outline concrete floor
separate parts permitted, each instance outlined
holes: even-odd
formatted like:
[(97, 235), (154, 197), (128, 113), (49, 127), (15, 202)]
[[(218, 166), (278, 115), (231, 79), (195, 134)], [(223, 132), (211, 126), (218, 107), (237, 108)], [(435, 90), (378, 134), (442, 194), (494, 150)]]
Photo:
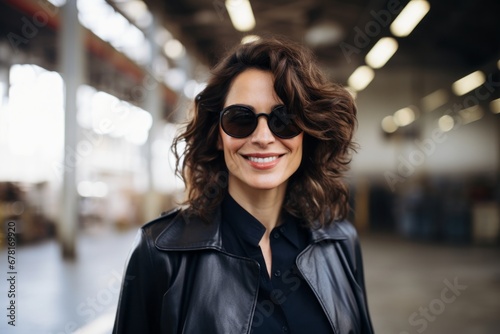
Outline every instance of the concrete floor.
[[(418, 243), (391, 236), (368, 235), (362, 237), (369, 305), (376, 334), (449, 333), (500, 334), (500, 247), (455, 246), (444, 244)], [(129, 249), (135, 235), (135, 231), (118, 232), (103, 231), (94, 234), (87, 233), (78, 238), (78, 259), (74, 263), (61, 261), (58, 245), (53, 241), (17, 248), (17, 310), (16, 327), (9, 326), (5, 314), (0, 319), (0, 333), (17, 334), (63, 334), (75, 332), (79, 334), (101, 334), (110, 333), (114, 316), (123, 266)], [(6, 294), (7, 284), (1, 283), (0, 304), (4, 314), (9, 301)], [(7, 273), (6, 250), (1, 250), (0, 255), (0, 269)]]

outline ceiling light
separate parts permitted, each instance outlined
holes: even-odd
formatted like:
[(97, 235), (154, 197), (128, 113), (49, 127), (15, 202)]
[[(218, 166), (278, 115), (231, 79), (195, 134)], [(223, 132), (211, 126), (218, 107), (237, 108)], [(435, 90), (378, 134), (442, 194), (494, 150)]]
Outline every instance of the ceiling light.
[(394, 122), (399, 126), (403, 127), (408, 125), (412, 123), (415, 119), (415, 114), (412, 108), (408, 107), (395, 111), (394, 116)]
[(142, 28), (146, 28), (152, 21), (152, 16), (148, 9), (147, 5), (141, 0), (134, 0), (115, 4), (135, 23)]
[(172, 40), (167, 41), (164, 46), (164, 51), (165, 53), (168, 57), (173, 59), (177, 59), (183, 56), (184, 56), (185, 52), (184, 46), (179, 41), (175, 39), (170, 39)]
[(478, 120), (482, 118), (484, 114), (483, 109), (479, 106), (475, 105), (477, 106), (470, 107), (459, 111), (460, 117), (462, 118), (463, 124), (466, 124), (471, 123)]
[(498, 114), (500, 113), (500, 98), (497, 99), (490, 102), (490, 108), (493, 113)]
[(354, 100), (355, 99), (357, 98), (357, 91), (353, 88), (349, 86), (345, 86), (347, 87), (344, 87), (350, 94)]
[(315, 25), (308, 29), (304, 37), (306, 43), (312, 47), (317, 47), (333, 45), (337, 44), (344, 37), (344, 33), (342, 28), (340, 25), (333, 22), (327, 21)]
[(244, 36), (241, 41), (241, 44), (245, 44), (250, 43), (256, 41), (260, 39), (260, 37), (256, 35), (246, 35), (248, 36)]
[(168, 70), (167, 71), (164, 76), (164, 81), (168, 86), (174, 90), (179, 91), (182, 89), (187, 80), (187, 75), (185, 71), (183, 69), (179, 68), (172, 68)]
[(373, 68), (377, 69), (382, 67), (392, 56), (398, 48), (398, 43), (394, 38), (390, 37), (384, 37), (379, 40), (372, 48), (368, 53), (365, 58), (366, 63)]
[(354, 89), (354, 90), (359, 91), (363, 90), (372, 81), (374, 77), (374, 73), (373, 69), (368, 66), (360, 66), (352, 73), (348, 80), (348, 85)]
[(404, 37), (410, 34), (417, 25), (420, 22), (430, 9), (430, 5), (427, 1), (423, 0), (411, 0), (406, 6), (399, 14), (391, 25), (390, 29), (393, 34), (398, 37)]
[(443, 132), (447, 132), (454, 128), (454, 118), (448, 115), (443, 115), (445, 116), (440, 117), (438, 121), (438, 125), (440, 130)]
[(384, 117), (384, 118), (381, 123), (382, 129), (387, 133), (391, 133), (395, 132), (398, 128), (398, 125), (395, 123), (394, 118), (394, 117), (389, 115), (389, 116)]
[(460, 117), (462, 118), (463, 124), (467, 124), (478, 120), (482, 118), (484, 114), (483, 109), (479, 106), (476, 105), (459, 111)]
[(429, 112), (435, 110), (440, 107), (444, 105), (448, 100), (448, 94), (445, 89), (440, 89), (422, 98), (422, 105), (425, 111)]
[(476, 71), (456, 81), (452, 86), (453, 91), (456, 95), (461, 96), (482, 85), (485, 81), (485, 76), (483, 72), (479, 71)]
[(255, 20), (251, 6), (249, 0), (226, 0), (225, 5), (232, 23), (235, 29), (239, 31), (247, 31), (252, 30), (255, 26)]
[(156, 28), (154, 38), (157, 44), (160, 45), (165, 45), (165, 44), (168, 40), (172, 39), (172, 35), (171, 34), (168, 30), (163, 27), (161, 27), (157, 29)]
[(48, 0), (48, 2), (49, 2), (53, 5), (57, 7), (60, 7), (66, 4), (67, 1), (65, 0)]

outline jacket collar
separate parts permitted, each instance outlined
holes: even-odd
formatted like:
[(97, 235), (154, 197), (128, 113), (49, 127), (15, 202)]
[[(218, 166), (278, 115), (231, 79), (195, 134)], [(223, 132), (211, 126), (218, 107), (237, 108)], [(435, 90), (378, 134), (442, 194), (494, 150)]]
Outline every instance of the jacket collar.
[[(178, 211), (175, 212), (171, 221), (158, 236), (155, 242), (156, 247), (161, 250), (179, 251), (184, 250), (214, 249), (219, 250), (223, 250), (220, 227), (221, 223), (221, 210), (219, 206), (216, 212), (211, 223), (207, 223), (197, 216), (193, 215), (188, 215), (186, 210)], [(312, 242), (315, 243), (325, 240), (343, 240), (348, 238), (347, 234), (336, 222), (326, 227), (315, 229), (311, 229), (312, 237)]]

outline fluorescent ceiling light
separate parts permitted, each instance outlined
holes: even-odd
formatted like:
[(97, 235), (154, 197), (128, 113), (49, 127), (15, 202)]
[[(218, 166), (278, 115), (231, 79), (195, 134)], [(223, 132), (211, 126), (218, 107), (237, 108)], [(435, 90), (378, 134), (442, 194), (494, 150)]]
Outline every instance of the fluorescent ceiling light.
[(422, 98), (422, 105), (425, 111), (429, 112), (435, 110), (440, 107), (444, 105), (448, 100), (448, 94), (445, 89), (440, 89)]
[(355, 99), (357, 98), (357, 91), (353, 88), (349, 86), (345, 86), (347, 87), (344, 87), (350, 94), (354, 100)]
[(398, 43), (394, 38), (390, 37), (384, 37), (379, 40), (368, 53), (365, 58), (366, 63), (373, 68), (380, 68), (385, 65), (387, 61), (391, 58), (398, 48)]
[(406, 6), (399, 14), (391, 25), (390, 29), (393, 34), (398, 37), (404, 37), (410, 34), (427, 13), (430, 9), (430, 5), (427, 1), (423, 0), (411, 0)]
[(352, 73), (348, 80), (348, 84), (349, 86), (357, 91), (360, 91), (364, 89), (372, 81), (374, 77), (374, 73), (373, 69), (368, 66), (360, 66)]
[(255, 20), (251, 6), (249, 0), (226, 0), (225, 5), (232, 23), (235, 29), (239, 31), (247, 31), (252, 30), (255, 26)]
[(391, 133), (395, 132), (398, 128), (398, 125), (395, 123), (394, 118), (394, 117), (390, 115), (385, 117), (384, 118), (381, 123), (382, 129), (387, 133)]
[(145, 28), (149, 26), (152, 22), (152, 15), (149, 11), (147, 5), (141, 0), (131, 0), (133, 1), (121, 2), (114, 2), (125, 14), (129, 18), (136, 24), (141, 28)]
[(260, 39), (260, 37), (256, 35), (247, 35), (242, 38), (241, 43), (242, 44), (250, 43), (256, 41)]
[(483, 109), (479, 106), (475, 105), (477, 106), (470, 107), (459, 111), (460, 116), (462, 119), (463, 124), (468, 124), (478, 120), (482, 118), (484, 114)]
[(403, 127), (408, 125), (412, 123), (415, 119), (415, 114), (411, 107), (406, 107), (395, 112), (394, 115), (394, 122), (399, 126)]
[(48, 2), (49, 2), (53, 5), (57, 7), (60, 7), (66, 4), (67, 1), (65, 0), (48, 0)]
[(443, 132), (447, 132), (454, 128), (454, 118), (449, 115), (445, 115), (441, 117), (440, 117), (438, 121), (438, 123), (439, 129)]
[(486, 79), (484, 73), (480, 71), (476, 71), (458, 80), (452, 84), (452, 90), (456, 95), (461, 96), (465, 94), (478, 87), (484, 83)]
[(168, 57), (172, 59), (178, 59), (184, 56), (185, 54), (185, 49), (181, 42), (175, 39), (171, 39), (165, 43), (163, 50)]
[(500, 113), (500, 98), (499, 98), (490, 102), (490, 108), (493, 113), (498, 114)]

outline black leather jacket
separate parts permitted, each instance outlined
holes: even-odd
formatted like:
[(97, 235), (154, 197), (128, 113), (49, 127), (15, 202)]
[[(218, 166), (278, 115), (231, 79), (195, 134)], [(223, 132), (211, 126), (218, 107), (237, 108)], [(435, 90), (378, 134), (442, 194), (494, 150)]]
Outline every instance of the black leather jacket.
[[(256, 305), (259, 282), (259, 264), (254, 260), (229, 254), (223, 250), (220, 229), (220, 210), (215, 216), (213, 223), (208, 224), (199, 219), (186, 216), (183, 211), (175, 210), (145, 225), (140, 229), (129, 258), (124, 277), (113, 333), (118, 334), (177, 333), (198, 334), (229, 334), (250, 333)], [(373, 333), (366, 300), (361, 255), (356, 233), (352, 225), (347, 222), (338, 222), (326, 228), (311, 231), (313, 242), (297, 257), (296, 263), (301, 273), (317, 297), (332, 326), (332, 332), (337, 334), (358, 333)]]

